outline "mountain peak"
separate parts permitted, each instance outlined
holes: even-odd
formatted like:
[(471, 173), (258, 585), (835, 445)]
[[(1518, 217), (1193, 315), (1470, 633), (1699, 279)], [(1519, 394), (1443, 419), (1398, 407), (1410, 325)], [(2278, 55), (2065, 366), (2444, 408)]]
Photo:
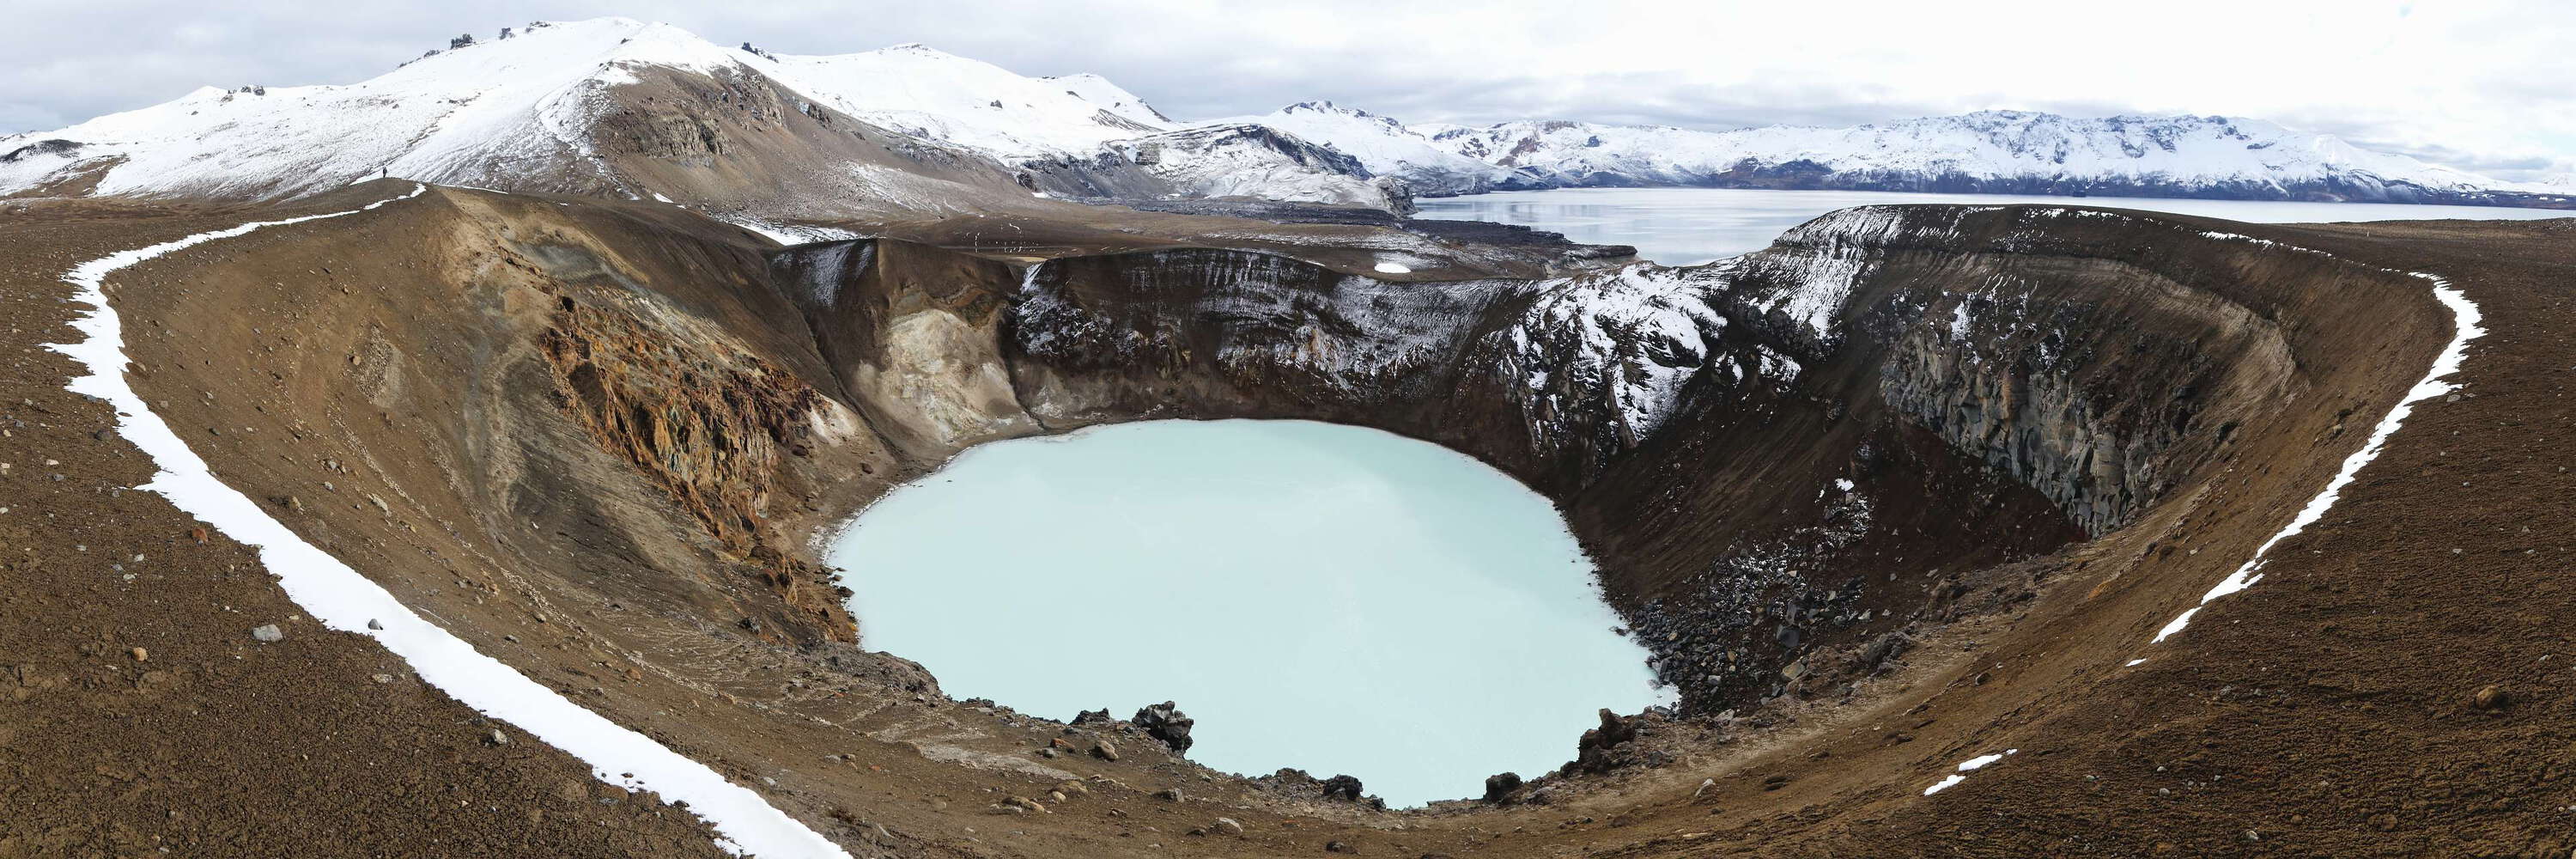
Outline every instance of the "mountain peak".
[(1374, 133), (1403, 137), (1416, 136), (1397, 120), (1358, 108), (1341, 106), (1330, 100), (1310, 100), (1286, 106), (1269, 115), (1265, 120), (1295, 123), (1308, 119), (1326, 122), (1358, 123), (1374, 129)]
[(1089, 150), (1105, 142), (1165, 130), (1171, 124), (1140, 99), (1095, 75), (1074, 75), (1056, 79), (1029, 77), (981, 60), (951, 54), (917, 43), (907, 43), (865, 52), (822, 56), (779, 55), (760, 72), (816, 101), (875, 125), (920, 137), (946, 141), (1002, 155)]
[(871, 53), (887, 55), (906, 55), (931, 59), (960, 60), (971, 62), (982, 62), (944, 51), (921, 42), (906, 42), (881, 48)]
[(448, 49), (433, 49), (406, 63), (395, 74), (353, 86), (369, 87), (396, 75), (425, 82), (438, 78), (469, 85), (503, 76), (518, 84), (532, 84), (551, 77), (558, 86), (598, 72), (611, 72), (614, 66), (627, 63), (667, 66), (706, 71), (735, 63), (732, 53), (678, 26), (617, 16), (558, 22), (536, 21), (521, 27), (501, 27), (488, 38), (469, 33), (450, 38)]
[(1361, 117), (1376, 118), (1376, 115), (1360, 109), (1343, 107), (1330, 100), (1310, 100), (1289, 105), (1276, 112), (1282, 115), (1306, 112)]

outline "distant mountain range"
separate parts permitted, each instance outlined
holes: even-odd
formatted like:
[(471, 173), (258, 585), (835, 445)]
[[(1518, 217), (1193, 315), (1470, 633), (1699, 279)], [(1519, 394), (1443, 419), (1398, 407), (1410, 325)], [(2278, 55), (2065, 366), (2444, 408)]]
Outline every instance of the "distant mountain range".
[(1407, 209), (1410, 196), (1564, 187), (1692, 186), (2576, 206), (2576, 182), (2510, 183), (2252, 119), (2195, 116), (2078, 118), (1997, 110), (1850, 128), (1766, 127), (1721, 132), (1534, 119), (1486, 126), (1415, 125), (1318, 100), (1268, 114), (1201, 122), (1176, 121), (1098, 75), (1033, 78), (915, 44), (831, 57), (779, 55), (747, 44), (728, 49), (667, 25), (611, 18), (506, 29), (490, 40), (463, 38), (377, 78), (347, 86), (205, 88), (163, 105), (102, 117), (61, 130), (0, 137), (0, 196), (115, 194), (158, 197), (277, 198), (311, 193), (382, 175), (497, 188), (648, 196), (781, 219), (975, 209), (1011, 196), (1144, 199), (1249, 197)]
[(1308, 102), (1254, 119), (1352, 153), (1377, 172), (1404, 177), (1420, 193), (1472, 193), (1498, 189), (1665, 186), (2180, 197), (2196, 198), (2532, 205), (2576, 191), (2571, 187), (2505, 182), (2404, 156), (2363, 150), (2333, 136), (2298, 133), (2262, 120), (2208, 116), (2128, 116), (2076, 118), (2038, 112), (1990, 111), (1846, 128), (1775, 126), (1715, 132), (1655, 126), (1623, 126), (1549, 120), (1508, 122), (1489, 126), (1409, 125), (1329, 102)]

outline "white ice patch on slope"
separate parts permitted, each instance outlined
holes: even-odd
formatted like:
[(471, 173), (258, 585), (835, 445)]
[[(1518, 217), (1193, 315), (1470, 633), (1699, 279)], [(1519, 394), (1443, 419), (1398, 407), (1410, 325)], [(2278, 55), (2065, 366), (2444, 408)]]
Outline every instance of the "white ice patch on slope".
[(859, 234), (845, 229), (803, 224), (786, 224), (768, 221), (742, 214), (709, 215), (716, 219), (767, 237), (781, 244), (790, 246), (809, 243), (860, 238)]
[[(2425, 374), (2376, 426), (2364, 446), (2345, 459), (2339, 472), (2288, 524), (2265, 541), (2246, 562), (2206, 593), (2196, 606), (2186, 610), (2161, 629), (2150, 643), (2160, 643), (2183, 630), (2200, 608), (2217, 599), (2244, 590), (2261, 579), (2260, 571), (2269, 560), (2268, 553), (2281, 541), (2299, 533), (2323, 517), (2362, 468), (2375, 459), (2418, 402), (2456, 390), (2458, 384), (2442, 380), (2458, 371), (2464, 361), (2468, 343), (2484, 333), (2481, 310), (2461, 292), (2439, 276), (2420, 272), (2404, 273), (2430, 282), (2435, 298), (2453, 313), (2456, 333)], [(2233, 234), (2204, 233), (2213, 238), (2241, 240), (2269, 245), (2277, 243)], [(2133, 666), (2145, 661), (2139, 658), (2125, 664)]]
[(1927, 787), (1922, 795), (1929, 796), (1965, 781), (1965, 773), (1971, 772), (2000, 761), (2009, 755), (2016, 754), (2019, 749), (2015, 748), (1999, 753), (1992, 753), (1970, 759), (1957, 765), (1957, 772), (1947, 775), (1939, 782)]
[(631, 789), (658, 791), (666, 800), (683, 800), (720, 834), (718, 845), (730, 851), (770, 857), (848, 857), (833, 843), (711, 770), (556, 694), (413, 613), (380, 586), (296, 535), (245, 495), (215, 478), (206, 462), (187, 446), (127, 383), (120, 318), (104, 294), (103, 282), (110, 273), (181, 249), (262, 229), (360, 213), (422, 194), (424, 185), (409, 194), (346, 211), (246, 224), (114, 254), (81, 264), (63, 277), (79, 289), (74, 298), (96, 308), (72, 323), (85, 339), (50, 347), (79, 361), (89, 372), (69, 382), (68, 390), (107, 401), (117, 416), (118, 432), (150, 456), (159, 470), (144, 486), (241, 543), (255, 547), (289, 597), (328, 628), (370, 636), (406, 661), (422, 679), (483, 714), (502, 719), (593, 766), (596, 779)]

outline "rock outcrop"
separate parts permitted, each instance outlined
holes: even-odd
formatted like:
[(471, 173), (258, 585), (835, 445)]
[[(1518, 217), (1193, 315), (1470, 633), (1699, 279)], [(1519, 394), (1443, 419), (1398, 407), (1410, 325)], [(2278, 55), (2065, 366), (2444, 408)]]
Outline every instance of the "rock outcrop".
[(788, 608), (810, 619), (807, 628), (840, 640), (855, 640), (854, 626), (840, 597), (813, 563), (793, 550), (793, 541), (768, 516), (784, 458), (810, 456), (825, 403), (818, 391), (755, 354), (736, 350), (713, 351), (622, 309), (590, 306), (566, 295), (538, 339), (568, 413), (604, 448), (624, 459), (694, 517), (729, 555), (757, 567)]
[(1159, 704), (1140, 708), (1131, 721), (1149, 737), (1169, 747), (1176, 753), (1186, 753), (1194, 743), (1190, 733), (1195, 721), (1179, 710), (1174, 702), (1168, 701)]

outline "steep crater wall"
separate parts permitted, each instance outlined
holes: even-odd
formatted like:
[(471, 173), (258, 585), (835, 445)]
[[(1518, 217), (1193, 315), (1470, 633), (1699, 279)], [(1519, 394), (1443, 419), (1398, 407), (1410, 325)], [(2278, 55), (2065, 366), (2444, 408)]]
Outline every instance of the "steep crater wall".
[(2316, 384), (2325, 344), (2301, 340), (2301, 331), (2353, 325), (2351, 304), (2302, 298), (2321, 281), (2384, 297), (2411, 284), (2311, 254), (2213, 236), (2182, 221), (2059, 208), (1871, 207), (1819, 218), (1759, 253), (1696, 269), (1634, 268), (1551, 279), (1414, 282), (1350, 273), (1263, 253), (1193, 248), (1050, 259), (1018, 266), (888, 240), (805, 246), (772, 259), (784, 290), (798, 299), (854, 402), (924, 467), (981, 440), (1148, 418), (1307, 418), (1370, 426), (1440, 443), (1490, 462), (1558, 501), (1601, 563), (1607, 597), (1630, 617), (1690, 706), (1712, 708), (1800, 687), (1802, 657), (1833, 646), (1904, 635), (1964, 592), (1963, 574), (2113, 530), (2225, 455), (2239, 435)]

